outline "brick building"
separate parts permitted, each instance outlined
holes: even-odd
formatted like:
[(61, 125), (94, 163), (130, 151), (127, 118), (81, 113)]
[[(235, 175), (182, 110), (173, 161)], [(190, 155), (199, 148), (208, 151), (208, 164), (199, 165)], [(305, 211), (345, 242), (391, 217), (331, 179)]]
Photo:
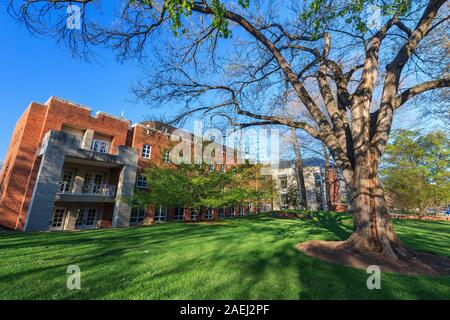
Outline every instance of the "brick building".
[[(180, 208), (131, 208), (122, 199), (133, 194), (136, 188), (145, 188), (145, 178), (139, 174), (150, 163), (160, 163), (168, 162), (168, 152), (170, 145), (170, 133), (167, 128), (160, 128), (154, 123), (142, 123), (133, 125), (127, 120), (99, 112), (94, 116), (89, 108), (52, 96), (45, 104), (32, 102), (18, 121), (16, 125), (0, 176), (0, 224), (10, 229), (31, 231), (50, 230), (66, 230), (115, 227), (125, 227), (145, 222), (179, 220), (177, 221), (216, 218), (225, 213), (217, 211), (193, 214)], [(226, 214), (235, 214), (232, 209)]]
[[(153, 122), (145, 122), (132, 125), (128, 120), (99, 112), (95, 116), (87, 107), (52, 96), (45, 104), (32, 102), (17, 122), (1, 172), (0, 181), (0, 225), (11, 229), (25, 231), (64, 230), (122, 227), (165, 221), (189, 221), (217, 219), (257, 212), (257, 208), (246, 206), (237, 206), (232, 208), (205, 210), (201, 212), (191, 212), (182, 208), (166, 208), (155, 205), (144, 208), (131, 208), (123, 199), (133, 195), (136, 189), (146, 188), (146, 179), (141, 173), (150, 164), (170, 166), (169, 153), (173, 143), (170, 138), (173, 128)], [(181, 139), (187, 138), (188, 132), (183, 132)]]

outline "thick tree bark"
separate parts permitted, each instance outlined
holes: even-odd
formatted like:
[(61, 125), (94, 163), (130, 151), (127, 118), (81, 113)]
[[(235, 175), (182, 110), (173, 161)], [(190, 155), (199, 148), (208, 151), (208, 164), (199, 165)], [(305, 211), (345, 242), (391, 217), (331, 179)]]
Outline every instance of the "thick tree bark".
[(368, 252), (381, 254), (396, 258), (406, 257), (408, 252), (396, 235), (390, 220), (384, 192), (379, 179), (377, 165), (370, 157), (364, 161), (357, 161), (352, 184), (352, 201), (354, 230), (351, 236), (344, 243), (344, 247), (360, 252)]

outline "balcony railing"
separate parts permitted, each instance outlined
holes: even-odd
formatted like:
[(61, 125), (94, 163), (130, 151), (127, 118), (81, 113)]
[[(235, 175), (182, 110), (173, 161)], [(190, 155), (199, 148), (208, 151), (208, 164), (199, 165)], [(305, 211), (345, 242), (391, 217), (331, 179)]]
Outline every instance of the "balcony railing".
[(59, 181), (59, 186), (58, 193), (62, 194), (81, 195), (95, 196), (114, 197), (115, 195), (115, 185), (99, 184), (93, 184), (95, 183), (88, 184), (84, 184), (81, 188), (81, 190), (74, 190), (73, 183), (63, 181)]

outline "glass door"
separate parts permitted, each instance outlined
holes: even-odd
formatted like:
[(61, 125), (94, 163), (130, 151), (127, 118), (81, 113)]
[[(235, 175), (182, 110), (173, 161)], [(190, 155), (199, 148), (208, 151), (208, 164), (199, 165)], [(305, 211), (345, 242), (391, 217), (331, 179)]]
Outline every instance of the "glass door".
[(82, 192), (84, 194), (96, 195), (100, 193), (101, 193), (102, 185), (104, 182), (104, 174), (98, 173), (86, 173), (85, 176)]
[(52, 219), (50, 223), (50, 230), (63, 230), (64, 228), (64, 224), (66, 216), (66, 209), (64, 208), (55, 208), (53, 214)]
[(93, 229), (96, 227), (97, 215), (97, 209), (95, 208), (82, 208), (84, 209), (79, 209), (78, 216), (75, 225), (75, 229)]

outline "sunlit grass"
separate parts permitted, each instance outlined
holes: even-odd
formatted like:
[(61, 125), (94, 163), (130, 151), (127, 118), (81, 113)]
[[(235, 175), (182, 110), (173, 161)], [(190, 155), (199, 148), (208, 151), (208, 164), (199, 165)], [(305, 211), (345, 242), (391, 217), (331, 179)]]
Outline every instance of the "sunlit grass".
[[(22, 234), (0, 233), (0, 299), (7, 299), (440, 299), (449, 298), (450, 277), (440, 278), (410, 276), (382, 273), (382, 290), (367, 290), (366, 284), (367, 275), (364, 271), (326, 263), (304, 255), (295, 249), (295, 244), (312, 239), (322, 239), (333, 240), (344, 239), (351, 233), (351, 219), (342, 215), (326, 215), (322, 214), (312, 220), (284, 220), (267, 217), (255, 217), (231, 220), (210, 224), (168, 224), (130, 229), (99, 230), (74, 233), (50, 233)], [(395, 221), (395, 229), (406, 244), (417, 249), (437, 254), (450, 256), (450, 224), (445, 222), (402, 221)], [(77, 264), (82, 270), (81, 291), (71, 291), (66, 288), (67, 265)]]

